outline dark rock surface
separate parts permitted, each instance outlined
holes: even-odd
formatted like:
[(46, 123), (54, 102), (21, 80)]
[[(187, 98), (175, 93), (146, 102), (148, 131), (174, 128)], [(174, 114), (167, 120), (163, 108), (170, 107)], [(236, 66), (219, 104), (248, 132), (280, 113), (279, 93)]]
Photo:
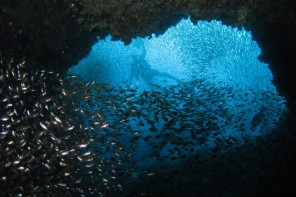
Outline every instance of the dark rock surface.
[[(164, 33), (168, 27), (177, 23), (181, 18), (190, 15), (193, 21), (217, 19), (222, 20), (225, 24), (239, 27), (243, 26), (252, 32), (255, 39), (262, 49), (263, 55), (259, 58), (269, 64), (274, 74), (274, 81), (280, 93), (289, 97), (290, 110), (296, 111), (296, 93), (295, 89), (296, 79), (294, 69), (296, 53), (296, 2), (288, 0), (132, 0), (0, 0), (0, 70), (5, 78), (0, 80), (0, 96), (2, 100), (0, 107), (0, 116), (5, 123), (0, 124), (1, 135), (0, 148), (0, 175), (8, 174), (10, 182), (3, 184), (3, 176), (0, 182), (0, 196), (11, 196), (24, 190), (30, 194), (42, 195), (49, 191), (48, 195), (60, 195), (62, 190), (56, 189), (54, 183), (74, 182), (68, 178), (61, 180), (61, 176), (65, 175), (64, 168), (44, 168), (40, 163), (45, 163), (55, 167), (63, 159), (48, 160), (77, 143), (85, 143), (87, 138), (71, 132), (71, 138), (61, 133), (62, 142), (51, 135), (40, 132), (46, 130), (48, 126), (40, 123), (40, 118), (46, 122), (48, 113), (59, 114), (61, 119), (68, 121), (64, 128), (70, 129), (71, 125), (78, 122), (78, 117), (72, 120), (68, 118), (68, 110), (73, 108), (61, 99), (51, 101), (52, 95), (56, 98), (70, 99), (61, 92), (56, 94), (52, 89), (62, 90), (53, 86), (53, 81), (62, 82), (58, 74), (47, 74), (34, 70), (38, 68), (63, 72), (87, 55), (94, 43), (108, 34), (112, 34), (114, 39), (122, 39), (127, 45), (133, 37)], [(150, 180), (143, 180), (139, 185), (149, 189), (152, 194), (164, 196), (181, 196), (185, 193), (189, 196), (197, 195), (204, 196), (295, 196), (296, 175), (295, 170), (296, 155), (295, 114), (291, 113), (288, 126), (288, 132), (266, 140), (259, 139), (257, 143), (230, 153), (233, 160), (226, 160), (222, 158), (202, 164), (189, 160), (182, 172), (186, 173), (181, 180), (179, 171), (168, 172), (169, 177), (157, 177)], [(22, 81), (22, 76), (29, 76), (21, 73), (15, 78), (5, 72), (15, 68), (14, 64), (9, 68), (2, 68), (9, 65), (8, 61), (19, 62), (25, 59), (31, 70), (23, 69), (32, 76)], [(8, 96), (16, 108), (16, 116), (23, 117), (19, 119), (11, 119), (12, 129), (8, 129), (8, 137), (4, 140), (3, 127), (8, 124), (4, 115), (11, 113), (9, 107), (5, 106)], [(24, 152), (31, 161), (24, 161), (25, 167), (31, 168), (29, 172), (21, 174), (10, 161), (19, 161), (12, 157)], [(142, 191), (134, 184), (125, 196), (140, 196)], [(209, 171), (218, 178), (216, 183), (210, 179), (191, 179), (191, 177), (205, 177)], [(233, 163), (243, 167), (243, 171), (228, 170)], [(72, 164), (73, 155), (69, 154), (65, 160), (65, 164)], [(23, 82), (25, 82), (24, 91), (29, 87), (29, 94), (25, 93), (19, 94)], [(46, 109), (47, 105), (35, 105), (37, 99), (38, 103), (50, 102), (50, 110)], [(168, 179), (173, 187), (168, 188), (162, 186)], [(47, 89), (49, 94), (44, 94), (42, 98), (35, 90), (39, 93)], [(63, 113), (56, 106), (62, 106), (67, 112)], [(32, 147), (31, 151), (24, 151), (22, 147)], [(28, 145), (24, 144), (20, 139), (28, 139)], [(42, 148), (39, 151), (39, 140), (43, 141)], [(87, 183), (85, 191), (94, 186)], [(52, 76), (47, 80), (38, 80), (46, 76)], [(37, 116), (28, 112), (38, 110)], [(74, 169), (78, 181), (80, 173)], [(22, 106), (21, 100), (25, 99), (26, 105)], [(196, 186), (187, 190), (190, 184)], [(60, 128), (55, 128), (54, 132), (58, 132)], [(74, 183), (70, 188), (77, 188)], [(191, 168), (198, 169), (191, 172)], [(41, 136), (36, 138), (36, 134)]]

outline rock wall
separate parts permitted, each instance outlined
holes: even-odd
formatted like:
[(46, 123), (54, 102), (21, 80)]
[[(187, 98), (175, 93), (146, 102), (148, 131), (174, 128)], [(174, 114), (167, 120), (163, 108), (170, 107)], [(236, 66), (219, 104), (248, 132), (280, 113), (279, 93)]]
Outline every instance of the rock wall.
[(247, 29), (252, 31), (253, 35), (263, 51), (262, 60), (269, 63), (275, 77), (274, 81), (281, 93), (295, 99), (296, 95), (294, 88), (291, 84), (296, 84), (296, 78), (293, 73), (294, 59), (296, 52), (296, 28), (295, 15), (296, 5), (295, 1), (283, 0), (276, 1), (270, 0), (214, 0), (210, 1), (202, 0), (128, 0), (124, 1), (114, 0), (107, 1), (103, 0), (12, 0), (0, 2), (0, 55), (8, 59), (12, 57), (16, 60), (26, 59), (32, 67), (43, 67), (60, 71), (64, 71), (87, 55), (94, 43), (108, 34), (112, 34), (114, 39), (122, 39), (127, 45), (134, 36), (148, 36), (153, 33), (161, 34), (170, 26), (175, 24), (183, 17), (190, 15), (193, 21), (203, 20), (220, 19), (226, 24), (239, 27), (243, 26)]

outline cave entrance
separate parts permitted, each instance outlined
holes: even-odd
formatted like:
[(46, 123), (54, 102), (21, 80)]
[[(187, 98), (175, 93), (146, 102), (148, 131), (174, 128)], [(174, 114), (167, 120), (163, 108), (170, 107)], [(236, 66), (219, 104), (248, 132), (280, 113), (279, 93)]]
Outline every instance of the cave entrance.
[[(82, 60), (75, 66), (70, 69), (69, 73), (79, 75), (86, 81), (102, 84), (92, 88), (97, 90), (95, 94), (85, 97), (88, 101), (81, 104), (83, 109), (87, 111), (99, 110), (105, 113), (106, 124), (102, 130), (110, 128), (111, 132), (127, 131), (127, 133), (121, 136), (126, 146), (137, 145), (134, 157), (142, 161), (143, 166), (155, 161), (156, 154), (152, 158), (151, 153), (158, 152), (157, 157), (178, 159), (191, 155), (204, 148), (216, 148), (221, 145), (239, 145), (255, 137), (269, 132), (274, 129), (282, 114), (286, 113), (285, 99), (278, 94), (272, 82), (273, 77), (268, 65), (257, 60), (262, 51), (253, 39), (250, 32), (226, 26), (219, 21), (214, 20), (210, 22), (202, 21), (195, 25), (188, 19), (183, 19), (175, 26), (168, 29), (164, 34), (157, 37), (153, 35), (149, 38), (134, 38), (130, 45), (126, 46), (120, 41), (112, 41), (110, 36), (94, 45), (88, 57)], [(96, 103), (92, 109), (89, 101)]]

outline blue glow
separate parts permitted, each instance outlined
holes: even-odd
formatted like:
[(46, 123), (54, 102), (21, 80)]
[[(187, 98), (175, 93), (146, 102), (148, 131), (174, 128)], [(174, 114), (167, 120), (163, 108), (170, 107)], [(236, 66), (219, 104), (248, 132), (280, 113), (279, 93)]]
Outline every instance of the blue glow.
[[(140, 38), (134, 39), (130, 45), (126, 46), (120, 41), (112, 41), (110, 36), (94, 45), (91, 52), (87, 58), (81, 60), (79, 64), (69, 71), (80, 75), (85, 79), (90, 81), (95, 80), (116, 84), (131, 79), (133, 65), (137, 58), (149, 65), (151, 69), (164, 74), (162, 75), (152, 75), (146, 78), (152, 79), (154, 83), (164, 86), (174, 84), (173, 80), (165, 75), (169, 75), (183, 81), (199, 78), (204, 78), (211, 82), (222, 82), (227, 85), (243, 88), (247, 86), (257, 87), (263, 90), (270, 89), (275, 92), (275, 88), (272, 83), (272, 75), (267, 65), (259, 61), (257, 57), (261, 54), (261, 50), (252, 38), (251, 33), (244, 30), (240, 30), (223, 25), (220, 21), (213, 21), (211, 22), (201, 21), (195, 26), (189, 19), (183, 20), (176, 26), (169, 28), (165, 34), (157, 37), (153, 34), (151, 39), (147, 38)], [(147, 88), (141, 76), (131, 81), (131, 84)]]
[[(123, 83), (137, 89), (139, 95), (145, 91), (159, 90), (158, 86), (164, 88), (180, 86), (184, 87), (197, 79), (202, 80), (202, 87), (190, 90), (187, 95), (203, 102), (203, 104), (194, 106), (196, 111), (204, 115), (209, 113), (211, 117), (216, 116), (218, 125), (224, 132), (218, 135), (222, 138), (234, 137), (242, 141), (247, 137), (255, 137), (270, 132), (276, 125), (282, 114), (286, 112), (285, 99), (278, 95), (275, 87), (272, 83), (273, 76), (267, 65), (258, 60), (261, 50), (253, 39), (251, 33), (244, 30), (240, 30), (223, 25), (221, 21), (201, 21), (195, 26), (190, 20), (186, 19), (181, 21), (174, 27), (169, 28), (163, 35), (157, 37), (153, 34), (151, 38), (135, 38), (130, 45), (126, 46), (120, 41), (112, 41), (110, 36), (94, 45), (88, 57), (80, 61), (78, 65), (70, 69), (70, 73), (79, 75), (87, 81), (97, 81), (101, 83), (108, 83), (118, 88)], [(138, 148), (135, 152), (134, 158), (140, 158), (150, 153), (150, 148), (146, 143), (137, 142)], [(139, 118), (128, 120), (133, 132), (143, 128), (138, 126), (139, 121), (144, 121), (144, 130), (149, 128), (146, 120)], [(165, 156), (173, 145), (169, 143), (163, 146), (160, 155)], [(163, 130), (164, 120), (159, 120), (155, 125), (157, 131), (155, 135)], [(211, 98), (216, 88), (220, 88), (225, 92), (220, 94), (219, 98)], [(138, 165), (151, 165), (154, 161), (153, 157)], [(211, 139), (205, 148), (215, 147), (214, 138)], [(119, 117), (107, 117), (110, 125), (117, 124), (112, 121)], [(190, 138), (188, 133), (184, 132), (181, 137)], [(225, 110), (227, 114), (216, 114), (220, 110)], [(217, 109), (218, 104), (223, 103), (223, 109)], [(203, 149), (203, 147), (196, 147), (195, 151)], [(162, 140), (155, 140), (159, 144)], [(183, 110), (182, 104), (179, 111)], [(178, 101), (183, 100), (179, 96)], [(188, 142), (193, 140), (188, 138)], [(143, 137), (147, 136), (144, 132)], [(142, 107), (150, 107), (143, 105)]]

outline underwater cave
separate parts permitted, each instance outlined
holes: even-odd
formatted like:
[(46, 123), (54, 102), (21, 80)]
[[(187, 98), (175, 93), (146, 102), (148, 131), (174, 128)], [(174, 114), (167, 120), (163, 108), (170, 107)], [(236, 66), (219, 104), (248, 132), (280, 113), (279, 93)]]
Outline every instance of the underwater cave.
[[(251, 32), (223, 25), (222, 22), (214, 20), (210, 22), (200, 20), (196, 26), (188, 19), (182, 19), (177, 25), (170, 28), (162, 35), (156, 37), (153, 33), (151, 37), (133, 39), (129, 45), (124, 45), (123, 41), (111, 41), (111, 36), (97, 42), (88, 56), (80, 61), (79, 64), (69, 69), (68, 73), (78, 75), (85, 81), (107, 84), (111, 87), (121, 87), (123, 93), (132, 89), (136, 90), (137, 96), (150, 91), (160, 91), (164, 92), (174, 88), (192, 86), (190, 91), (180, 93), (179, 99), (184, 96), (184, 103), (187, 97), (205, 102), (217, 93), (223, 92), (224, 97), (216, 97), (217, 101), (213, 101), (213, 106), (195, 106), (197, 111), (210, 110), (213, 114), (217, 103), (223, 103), (223, 107), (236, 116), (241, 113), (239, 123), (245, 125), (242, 130), (255, 130), (262, 133), (272, 130), (279, 120), (282, 114), (286, 113), (285, 98), (278, 94), (276, 88), (272, 83), (273, 77), (268, 65), (257, 60), (262, 51), (252, 37)], [(192, 84), (198, 80), (201, 84), (200, 90)], [(178, 110), (182, 110), (183, 101), (178, 101), (182, 104)], [(114, 93), (109, 92), (111, 98)], [(130, 98), (131, 102), (137, 98)], [(257, 134), (252, 131), (252, 136)], [(163, 99), (170, 97), (166, 95)], [(178, 94), (179, 90), (173, 94)]]
[[(248, 31), (227, 26), (216, 20), (209, 22), (200, 20), (197, 25), (193, 24), (190, 19), (182, 19), (178, 24), (170, 28), (163, 34), (156, 37), (153, 33), (150, 37), (133, 39), (129, 45), (124, 45), (123, 41), (111, 41), (111, 36), (97, 42), (93, 47), (89, 55), (68, 71), (70, 76), (81, 77), (87, 85), (81, 88), (88, 92), (86, 97), (81, 95), (80, 108), (89, 112), (99, 111), (103, 114), (100, 118), (103, 128), (93, 127), (96, 118), (84, 120), (85, 127), (90, 128), (89, 137), (100, 134), (105, 137), (108, 141), (133, 150), (126, 161), (125, 171), (132, 169), (128, 180), (132, 180), (130, 184), (137, 182), (137, 177), (162, 175), (162, 168), (174, 168), (182, 166), (189, 159), (201, 155), (205, 160), (217, 157), (225, 152), (248, 143), (256, 141), (256, 137), (276, 132), (276, 128), (281, 122), (288, 111), (285, 105), (285, 98), (278, 94), (276, 88), (272, 83), (273, 76), (267, 64), (263, 63), (258, 60), (261, 50)], [(104, 141), (99, 147), (107, 149), (103, 157), (109, 160), (116, 154), (122, 156), (116, 148), (111, 151)], [(130, 186), (125, 179), (126, 188)]]
[[(177, 1), (87, 1), (24, 1), (20, 5), (16, 1), (0, 2), (0, 196), (58, 196), (62, 195), (71, 196), (244, 196), (295, 195), (296, 174), (294, 168), (296, 159), (295, 108), (294, 92), (289, 83), (294, 80), (290, 62), (293, 51), (293, 28), (286, 28), (285, 24), (292, 20), (295, 14), (290, 4), (281, 0), (277, 3), (261, 3), (261, 1), (233, 3), (233, 0), (204, 2), (199, 0)], [(287, 18), (286, 22), (279, 22), (280, 17)], [(283, 11), (286, 5), (291, 11)]]

